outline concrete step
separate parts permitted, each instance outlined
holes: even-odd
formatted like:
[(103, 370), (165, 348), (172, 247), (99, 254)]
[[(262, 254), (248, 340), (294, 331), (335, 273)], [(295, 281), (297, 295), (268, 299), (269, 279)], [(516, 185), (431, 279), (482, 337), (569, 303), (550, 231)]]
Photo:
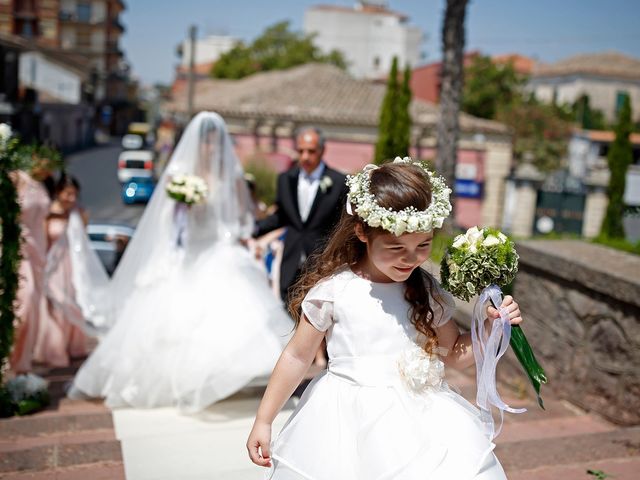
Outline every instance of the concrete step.
[(0, 437), (0, 454), (19, 451), (39, 447), (51, 445), (62, 445), (78, 443), (87, 443), (103, 441), (111, 441), (116, 440), (115, 432), (111, 429), (100, 429), (88, 431), (58, 432), (52, 434), (43, 434), (34, 436), (15, 438), (10, 438)]
[(589, 415), (584, 415), (580, 416), (558, 417), (547, 419), (504, 423), (502, 431), (495, 441), (497, 445), (512, 442), (526, 441), (536, 439), (547, 439), (607, 432), (615, 431), (620, 428), (597, 417)]
[(16, 472), (0, 474), (0, 479), (5, 480), (104, 480), (125, 480), (125, 472), (123, 462), (112, 461), (66, 467), (56, 468), (43, 471)]
[(48, 471), (53, 469), (106, 462), (122, 462), (122, 455), (120, 442), (116, 439), (85, 441), (81, 438), (75, 443), (72, 439), (28, 447), (24, 447), (19, 444), (11, 451), (0, 451), (0, 473), (32, 471)]
[(629, 428), (619, 428), (612, 431), (550, 438), (539, 438), (528, 440), (505, 442), (497, 445), (496, 454), (507, 472), (523, 471), (536, 469), (542, 466), (551, 467), (601, 461), (616, 459), (640, 458), (640, 427)]
[(640, 457), (631, 457), (629, 458), (623, 458), (594, 461), (565, 465), (543, 466), (534, 469), (514, 472), (509, 473), (509, 480), (556, 480), (560, 479), (565, 480), (596, 480), (595, 476), (586, 474), (588, 470), (604, 472), (612, 480), (638, 480), (640, 469)]
[(63, 433), (79, 432), (90, 430), (113, 429), (113, 423), (111, 413), (106, 411), (93, 411), (76, 413), (56, 411), (43, 412), (32, 416), (18, 417), (13, 417), (0, 421), (0, 438), (6, 439)]

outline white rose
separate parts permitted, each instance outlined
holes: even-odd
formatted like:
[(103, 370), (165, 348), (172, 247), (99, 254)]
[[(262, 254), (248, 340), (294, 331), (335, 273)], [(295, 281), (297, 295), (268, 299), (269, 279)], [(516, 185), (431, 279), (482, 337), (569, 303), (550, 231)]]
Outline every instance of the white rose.
[(394, 235), (398, 236), (402, 235), (406, 230), (408, 225), (406, 221), (403, 219), (398, 218), (396, 222), (394, 230)]
[(416, 346), (403, 351), (398, 361), (398, 368), (401, 376), (410, 389), (417, 392), (421, 392), (430, 388), (440, 388), (444, 377), (444, 365), (441, 359), (437, 356), (430, 357), (422, 348)]
[(501, 243), (499, 239), (496, 236), (492, 235), (488, 235), (484, 240), (482, 243), (482, 246), (487, 247), (493, 246), (497, 245)]
[(12, 130), (10, 126), (9, 125), (5, 123), (1, 123), (0, 126), (0, 141), (4, 143), (10, 138), (12, 134)]
[(468, 244), (468, 241), (465, 235), (461, 234), (457, 236), (456, 236), (452, 245), (455, 248), (460, 248), (463, 246)]
[(419, 219), (415, 216), (410, 216), (407, 223), (408, 225), (408, 229), (411, 231), (415, 231), (418, 229), (419, 225)]
[(482, 241), (484, 237), (483, 232), (476, 227), (478, 226), (474, 226), (467, 230), (466, 234), (467, 240), (470, 245), (475, 245)]
[(506, 243), (507, 239), (507, 238), (502, 232), (498, 233), (498, 238), (500, 241), (500, 243)]
[(376, 215), (375, 215), (368, 217), (368, 224), (372, 227), (376, 228), (380, 226), (381, 224), (381, 220), (380, 216)]

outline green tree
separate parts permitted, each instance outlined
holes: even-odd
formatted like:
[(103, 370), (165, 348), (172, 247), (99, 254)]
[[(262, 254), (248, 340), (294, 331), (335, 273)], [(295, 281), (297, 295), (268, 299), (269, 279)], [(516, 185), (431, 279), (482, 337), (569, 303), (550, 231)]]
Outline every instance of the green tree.
[(583, 94), (575, 101), (571, 108), (575, 121), (581, 128), (591, 130), (607, 130), (607, 125), (603, 112), (600, 110), (591, 108), (589, 95)]
[(515, 160), (518, 164), (524, 160), (531, 161), (540, 171), (549, 172), (558, 169), (565, 154), (568, 140), (572, 131), (571, 114), (556, 106), (539, 103), (533, 97), (525, 100), (519, 100), (508, 106), (500, 109), (497, 114), (496, 119), (510, 127), (513, 137), (513, 152)]
[(499, 109), (507, 107), (520, 98), (521, 90), (526, 78), (516, 72), (511, 62), (501, 65), (497, 65), (488, 56), (477, 56), (473, 60), (471, 65), (465, 69), (462, 105), (462, 110), (472, 115), (483, 118), (494, 119)]
[(397, 155), (396, 148), (396, 129), (395, 127), (398, 117), (399, 108), (401, 99), (398, 81), (398, 62), (397, 57), (394, 57), (388, 79), (386, 93), (381, 107), (379, 124), (378, 128), (379, 132), (375, 150), (374, 163), (379, 165), (393, 158)]
[(623, 216), (625, 207), (623, 198), (625, 189), (627, 168), (633, 162), (633, 155), (630, 137), (633, 128), (632, 121), (630, 97), (626, 95), (619, 111), (615, 132), (615, 139), (608, 152), (608, 163), (610, 174), (608, 193), (609, 201), (601, 229), (601, 236), (609, 238), (625, 238)]
[(410, 87), (411, 73), (410, 65), (406, 65), (404, 72), (403, 80), (401, 88), (397, 114), (395, 138), (396, 140), (395, 151), (395, 155), (403, 157), (409, 155), (411, 139), (411, 129), (412, 121), (410, 113), (410, 108), (412, 97), (412, 92)]
[(289, 21), (282, 21), (269, 27), (249, 45), (239, 42), (228, 52), (220, 57), (213, 67), (211, 73), (213, 77), (219, 78), (238, 79), (259, 72), (264, 71), (285, 69), (311, 62), (330, 63), (342, 68), (346, 68), (346, 62), (341, 52), (334, 50), (325, 55), (313, 43), (314, 36), (291, 31)]

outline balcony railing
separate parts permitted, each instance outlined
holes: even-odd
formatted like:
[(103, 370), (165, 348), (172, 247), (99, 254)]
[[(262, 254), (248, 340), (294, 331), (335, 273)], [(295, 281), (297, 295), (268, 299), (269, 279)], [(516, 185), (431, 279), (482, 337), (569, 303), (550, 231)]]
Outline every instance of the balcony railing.
[(124, 33), (126, 29), (125, 28), (123, 24), (116, 18), (111, 21), (111, 25), (122, 33)]
[(103, 26), (107, 20), (106, 16), (98, 20), (91, 18), (81, 18), (76, 12), (60, 11), (58, 17), (61, 22), (73, 23), (87, 25), (96, 25)]

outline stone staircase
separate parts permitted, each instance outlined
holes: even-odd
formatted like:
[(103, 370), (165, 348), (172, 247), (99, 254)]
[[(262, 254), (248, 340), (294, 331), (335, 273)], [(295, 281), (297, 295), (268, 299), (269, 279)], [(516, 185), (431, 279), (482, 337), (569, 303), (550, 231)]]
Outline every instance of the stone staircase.
[[(620, 427), (610, 423), (596, 415), (585, 412), (565, 401), (555, 398), (548, 388), (543, 392), (546, 410), (541, 410), (534, 399), (517, 395), (502, 384), (499, 390), (504, 401), (513, 407), (526, 407), (528, 411), (522, 414), (506, 414), (502, 431), (496, 440), (496, 452), (510, 480), (595, 480), (606, 477), (587, 474), (588, 470), (604, 472), (612, 480), (634, 480), (640, 478), (640, 427)], [(465, 398), (474, 403), (475, 393), (475, 372), (472, 368), (464, 372), (448, 371), (447, 376), (449, 383), (458, 387)]]
[[(619, 427), (553, 396), (549, 388), (544, 393), (546, 410), (542, 412), (533, 399), (518, 394), (504, 385), (500, 385), (500, 392), (504, 400), (512, 406), (528, 408), (528, 412), (518, 415), (506, 414), (502, 432), (496, 440), (496, 452), (510, 480), (597, 480), (602, 477), (617, 480), (634, 480), (640, 477), (640, 427)], [(53, 403), (47, 410), (33, 415), (0, 420), (0, 480), (48, 479), (65, 480), (119, 480), (125, 478), (121, 446), (114, 433), (111, 413), (99, 402), (76, 401), (64, 398), (63, 387), (71, 379), (76, 367), (37, 372), (50, 381)], [(458, 388), (463, 396), (473, 402), (475, 394), (474, 368), (463, 372), (447, 371), (447, 379), (451, 385)], [(262, 390), (250, 386), (245, 393), (257, 397)], [(608, 477), (587, 474), (588, 470), (604, 472)]]
[(0, 480), (46, 479), (65, 480), (117, 480), (125, 478), (120, 442), (115, 437), (111, 412), (99, 402), (71, 400), (64, 397), (64, 387), (72, 379), (79, 363), (68, 368), (52, 369), (40, 369), (34, 372), (49, 380), (52, 403), (46, 410), (31, 415), (0, 420)]

